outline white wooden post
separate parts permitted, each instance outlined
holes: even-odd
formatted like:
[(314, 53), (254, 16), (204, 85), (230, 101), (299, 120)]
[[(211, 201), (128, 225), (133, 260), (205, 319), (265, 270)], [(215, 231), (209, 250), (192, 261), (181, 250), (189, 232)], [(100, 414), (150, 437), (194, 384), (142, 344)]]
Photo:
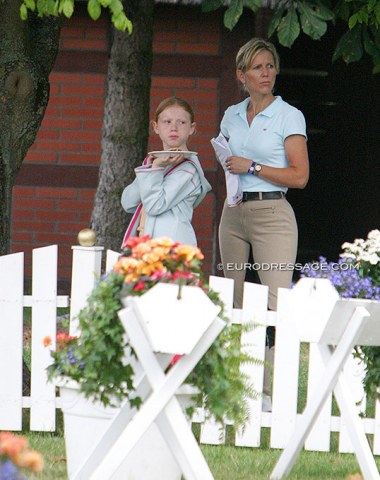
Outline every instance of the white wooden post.
[(56, 335), (57, 303), (57, 271), (58, 249), (57, 245), (33, 249), (32, 295), (33, 299), (32, 310), (32, 344), (31, 367), (31, 395), (30, 426), (31, 430), (46, 431), (55, 431), (55, 387), (53, 383), (47, 381), (46, 369), (51, 362), (50, 349), (44, 347), (43, 340), (45, 336), (50, 336), (54, 347)]
[(73, 253), (72, 270), (71, 293), (70, 322), (70, 335), (77, 336), (79, 333), (79, 325), (77, 317), (81, 309), (85, 306), (87, 299), (91, 292), (101, 272), (101, 262), (103, 247), (92, 247), (72, 246)]
[(108, 272), (112, 270), (120, 255), (120, 254), (121, 253), (110, 250), (107, 250), (106, 255), (106, 272)]
[(23, 298), (24, 256), (23, 252), (0, 257), (0, 430), (22, 430), (22, 396), (23, 338)]
[[(209, 282), (210, 288), (217, 292), (224, 303), (226, 317), (230, 319), (232, 318), (233, 310), (233, 303), (234, 281), (223, 277), (209, 276)], [(201, 422), (200, 435), (200, 443), (216, 445), (224, 444), (226, 435), (225, 428), (212, 419), (208, 419)]]
[[(254, 329), (242, 333), (241, 342), (242, 348), (254, 358), (259, 360), (264, 361), (265, 357), (265, 349), (266, 329), (268, 309), (268, 286), (245, 282), (244, 289), (242, 319), (242, 324), (252, 324)], [(241, 366), (243, 372), (249, 376), (254, 388), (259, 394), (258, 399), (250, 399), (248, 402), (250, 414), (250, 418), (243, 432), (236, 435), (235, 444), (237, 446), (259, 447), (261, 436), (262, 398), (264, 371), (264, 365), (254, 364)]]
[(280, 288), (278, 291), (278, 300), (275, 355), (275, 364), (273, 378), (272, 413), (271, 433), (270, 442), (271, 448), (284, 448), (288, 442), (291, 435), (295, 428), (297, 416), (298, 386), (299, 365), (300, 351), (300, 340), (291, 321), (293, 313), (289, 303), (289, 296), (290, 290)]

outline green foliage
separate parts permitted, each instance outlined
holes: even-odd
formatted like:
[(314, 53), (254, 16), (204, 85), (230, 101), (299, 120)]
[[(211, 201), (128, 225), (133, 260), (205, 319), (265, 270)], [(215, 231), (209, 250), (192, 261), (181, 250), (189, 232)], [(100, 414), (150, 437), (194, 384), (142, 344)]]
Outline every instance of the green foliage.
[[(347, 63), (359, 61), (365, 53), (371, 57), (373, 62), (373, 73), (380, 73), (380, 0), (341, 0), (332, 8), (330, 0), (279, 0), (274, 8), (273, 16), (268, 29), (268, 38), (276, 35), (280, 44), (290, 48), (302, 32), (314, 40), (319, 40), (326, 33), (329, 22), (334, 24), (337, 19), (342, 19), (347, 25), (347, 31), (340, 39), (333, 56), (333, 61), (341, 58)], [(235, 26), (243, 12), (243, 6), (255, 11), (262, 6), (260, 0), (231, 0), (224, 14), (224, 25), (231, 30)], [(225, 2), (221, 0), (202, 0), (202, 11), (209, 12), (225, 6)]]
[[(28, 19), (28, 11), (35, 12), (40, 16), (55, 16), (62, 15), (67, 18), (71, 18), (74, 12), (75, 0), (23, 0), (23, 1), (20, 7), (20, 15), (23, 20)], [(126, 17), (121, 0), (88, 0), (88, 4), (87, 7), (89, 15), (93, 20), (97, 20), (101, 16), (102, 8), (109, 9), (111, 16), (111, 20), (117, 30), (132, 32), (132, 22)]]

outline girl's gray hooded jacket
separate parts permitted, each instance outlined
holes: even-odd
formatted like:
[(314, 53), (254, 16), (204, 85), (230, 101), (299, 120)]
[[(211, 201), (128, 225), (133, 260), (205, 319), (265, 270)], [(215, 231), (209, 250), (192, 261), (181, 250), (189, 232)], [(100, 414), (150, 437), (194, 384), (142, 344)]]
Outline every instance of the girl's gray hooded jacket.
[[(142, 202), (146, 215), (144, 234), (149, 234), (152, 238), (161, 237), (168, 237), (175, 241), (186, 244), (196, 246), (197, 242), (194, 230), (191, 223), (193, 214), (193, 209), (201, 203), (205, 196), (211, 189), (209, 182), (205, 178), (203, 170), (196, 155), (192, 154), (190, 158), (175, 167), (171, 166), (154, 168), (150, 166), (142, 166), (135, 169), (136, 175), (135, 181), (124, 189), (121, 200), (122, 207), (129, 213), (134, 213)], [(136, 217), (133, 221), (138, 224)]]

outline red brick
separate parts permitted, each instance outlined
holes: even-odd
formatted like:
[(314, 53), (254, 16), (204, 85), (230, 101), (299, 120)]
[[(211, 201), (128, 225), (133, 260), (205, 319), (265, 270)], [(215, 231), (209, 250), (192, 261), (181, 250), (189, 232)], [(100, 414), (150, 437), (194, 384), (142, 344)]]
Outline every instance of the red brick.
[(87, 84), (96, 85), (100, 85), (104, 86), (106, 81), (106, 77), (105, 75), (97, 74), (84, 74), (83, 76), (82, 83), (86, 85)]
[(50, 75), (50, 82), (52, 83), (65, 84), (81, 84), (82, 82), (83, 75), (80, 73), (73, 73), (55, 72), (53, 71)]
[(177, 77), (159, 76), (155, 76), (152, 80), (152, 86), (157, 87), (161, 86), (167, 88), (172, 87), (177, 89), (179, 85), (184, 88), (195, 88), (195, 80), (191, 78), (185, 77)]
[(85, 106), (98, 107), (102, 109), (104, 108), (104, 100), (103, 95), (101, 98), (93, 97), (82, 97), (82, 105)]
[(60, 188), (40, 187), (36, 187), (36, 196), (38, 197), (49, 198), (57, 198), (73, 199), (78, 197), (78, 192), (76, 189), (72, 188), (64, 188), (66, 189)]
[(82, 122), (83, 129), (101, 129), (102, 127), (103, 119), (101, 118), (97, 119), (84, 119)]
[(82, 121), (79, 119), (56, 118), (54, 121), (54, 124), (57, 128), (62, 129), (80, 129), (82, 126)]
[(80, 43), (78, 40), (79, 39), (63, 38), (63, 41), (61, 43), (63, 49), (82, 50), (93, 50), (102, 51), (106, 50), (106, 43), (104, 39), (97, 40), (89, 39), (81, 39)]
[(83, 228), (87, 228), (87, 225), (83, 225), (83, 223), (79, 221), (77, 222), (59, 222), (58, 225), (58, 232), (67, 233), (74, 233), (76, 236)]
[(78, 151), (80, 147), (80, 143), (66, 142), (54, 141), (50, 141), (44, 140), (46, 141), (39, 141), (38, 146), (39, 149), (43, 150), (58, 151), (62, 150), (67, 151)]
[(18, 245), (19, 242), (31, 243), (33, 240), (33, 234), (30, 232), (23, 232), (13, 231), (12, 236), (12, 252), (15, 253), (22, 251), (24, 251), (24, 245)]
[(98, 165), (100, 161), (100, 157), (99, 154), (84, 154), (81, 152), (74, 152), (72, 153), (61, 153), (59, 156), (60, 164), (93, 165)]
[(219, 86), (219, 80), (217, 79), (208, 78), (206, 79), (199, 79), (197, 80), (197, 84), (199, 89), (213, 89), (217, 90)]
[(61, 245), (63, 244), (72, 245), (76, 243), (76, 234), (49, 233), (36, 232), (35, 237), (35, 241), (38, 243), (43, 243), (47, 245), (56, 244)]
[(61, 130), (61, 137), (59, 137), (63, 140), (82, 141), (91, 141), (100, 142), (101, 138), (101, 131), (99, 130)]
[(61, 108), (60, 112), (61, 112), (62, 117), (70, 117), (91, 118), (97, 118), (103, 114), (103, 109), (99, 108), (85, 108), (80, 107), (76, 108)]
[(98, 153), (100, 156), (101, 152), (100, 141), (99, 144), (91, 143), (82, 143), (81, 147), (81, 151)]
[(13, 196), (13, 208), (28, 209), (54, 209), (55, 205), (55, 200), (41, 199), (19, 198)]
[(156, 53), (174, 53), (175, 51), (175, 44), (173, 43), (167, 43), (162, 42), (153, 45), (153, 52)]
[(79, 213), (77, 209), (70, 211), (64, 211), (56, 209), (56, 210), (45, 211), (41, 210), (36, 211), (36, 218), (43, 221), (47, 220), (56, 221), (71, 221), (79, 219)]
[(73, 200), (59, 199), (57, 203), (57, 209), (62, 210), (70, 210), (68, 211), (75, 209), (80, 210), (85, 207), (85, 203), (84, 205), (83, 200)]
[(68, 24), (62, 26), (61, 33), (61, 37), (64, 38), (74, 37), (79, 38), (84, 38), (84, 32), (83, 28), (76, 26)]
[(16, 220), (14, 221), (13, 222), (13, 227), (15, 230), (22, 231), (27, 230), (25, 231), (40, 232), (50, 232), (54, 230), (55, 223), (51, 222), (29, 221)]
[(103, 86), (99, 86), (93, 85), (89, 86), (75, 85), (62, 85), (62, 95), (88, 96), (103, 96), (104, 94), (104, 90)]
[(176, 53), (184, 53), (204, 55), (218, 55), (218, 47), (217, 45), (202, 43), (195, 44), (185, 43), (177, 43), (175, 49)]
[(79, 193), (79, 198), (85, 200), (89, 200), (93, 201), (95, 194), (95, 190), (91, 189), (81, 189)]
[(56, 163), (58, 157), (58, 153), (49, 152), (49, 153), (42, 151), (38, 150), (39, 146), (37, 141), (35, 148), (33, 150), (29, 150), (26, 157), (24, 161), (30, 163), (30, 162), (35, 163)]
[(75, 96), (71, 97), (66, 95), (66, 96), (55, 97), (51, 97), (49, 101), (49, 105), (52, 106), (58, 106), (58, 107), (62, 105), (65, 106), (70, 106), (81, 105), (81, 98), (77, 96)]

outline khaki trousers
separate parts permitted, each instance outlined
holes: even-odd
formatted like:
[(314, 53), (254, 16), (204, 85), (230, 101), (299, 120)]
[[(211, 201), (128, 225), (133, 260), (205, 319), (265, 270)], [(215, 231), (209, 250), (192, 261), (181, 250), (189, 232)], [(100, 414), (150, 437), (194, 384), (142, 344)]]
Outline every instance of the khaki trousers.
[[(293, 209), (287, 200), (285, 198), (272, 200), (257, 200), (244, 202), (235, 207), (229, 207), (225, 202), (219, 228), (219, 239), (221, 258), (225, 277), (234, 279), (234, 308), (241, 308), (243, 299), (243, 287), (247, 268), (256, 269), (259, 276), (260, 283), (269, 287), (269, 310), (277, 310), (277, 288), (289, 288), (292, 280), (293, 271), (292, 267), (296, 259), (298, 236), (297, 225)], [(247, 264), (251, 246), (254, 262), (252, 266)]]

